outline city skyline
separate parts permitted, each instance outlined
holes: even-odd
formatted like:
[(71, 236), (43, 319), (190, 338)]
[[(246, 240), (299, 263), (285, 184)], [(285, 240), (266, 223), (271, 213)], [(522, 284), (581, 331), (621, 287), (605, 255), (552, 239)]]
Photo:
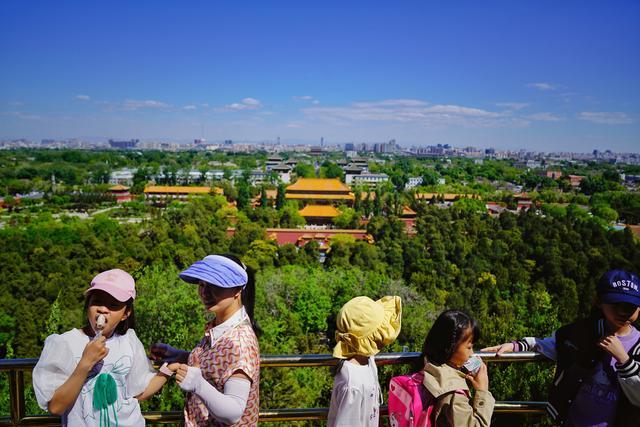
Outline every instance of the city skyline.
[(595, 149), (637, 153), (640, 140), (640, 29), (636, 24), (640, 14), (640, 5), (635, 2), (542, 2), (529, 3), (491, 2), (478, 5), (469, 1), (450, 5), (350, 3), (325, 2), (318, 6), (287, 2), (217, 4), (191, 3), (187, 6), (160, 2), (112, 3), (96, 6), (79, 2), (46, 3), (32, 2), (0, 3), (3, 20), (0, 37), (4, 65), (0, 71), (0, 138), (131, 138), (187, 141), (202, 137), (211, 141), (223, 139), (307, 143), (323, 138), (329, 143), (397, 140), (402, 146), (443, 144), (511, 149), (588, 152)]

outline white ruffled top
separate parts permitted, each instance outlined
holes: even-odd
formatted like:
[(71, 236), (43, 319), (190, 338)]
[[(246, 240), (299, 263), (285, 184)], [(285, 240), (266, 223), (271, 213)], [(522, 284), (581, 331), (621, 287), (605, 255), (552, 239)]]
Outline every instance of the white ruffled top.
[[(105, 341), (109, 352), (104, 360), (96, 364), (87, 378), (75, 403), (62, 417), (63, 426), (100, 426), (100, 411), (93, 408), (93, 391), (96, 378), (100, 373), (108, 373), (113, 377), (117, 386), (118, 397), (110, 411), (111, 425), (116, 425), (113, 413), (114, 408), (117, 415), (117, 425), (121, 427), (145, 425), (138, 401), (134, 397), (143, 392), (156, 373), (146, 355), (145, 349), (133, 330), (129, 329), (125, 335), (114, 334)], [(47, 337), (41, 356), (33, 371), (33, 386), (39, 406), (48, 411), (48, 404), (57, 389), (68, 379), (75, 369), (90, 338), (77, 328), (59, 335), (54, 334)]]
[(370, 356), (367, 365), (358, 365), (345, 360), (339, 373), (335, 376), (327, 422), (327, 427), (377, 427), (379, 423), (379, 408), (381, 400), (381, 392), (379, 384), (377, 367), (373, 356)]

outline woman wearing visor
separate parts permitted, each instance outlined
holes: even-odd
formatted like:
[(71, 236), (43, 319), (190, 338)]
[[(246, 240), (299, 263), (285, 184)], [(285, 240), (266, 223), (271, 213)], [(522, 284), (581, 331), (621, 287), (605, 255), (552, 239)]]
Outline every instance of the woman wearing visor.
[(258, 424), (259, 404), (259, 348), (253, 318), (255, 282), (240, 259), (230, 255), (211, 255), (193, 264), (179, 275), (182, 280), (199, 286), (199, 295), (207, 311), (215, 313), (215, 319), (205, 325), (205, 334), (199, 344), (190, 352), (176, 349), (166, 344), (154, 344), (151, 349), (151, 358), (171, 363), (167, 368), (176, 373), (177, 384), (187, 392), (184, 414), (186, 426), (254, 426)]

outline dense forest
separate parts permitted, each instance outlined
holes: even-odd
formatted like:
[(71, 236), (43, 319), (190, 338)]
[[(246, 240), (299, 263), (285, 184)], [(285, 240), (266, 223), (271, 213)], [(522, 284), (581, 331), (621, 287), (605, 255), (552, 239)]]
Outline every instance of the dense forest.
[[(614, 231), (603, 225), (602, 221), (571, 205), (542, 212), (505, 213), (493, 218), (465, 199), (445, 210), (425, 202), (411, 202), (418, 215), (415, 236), (409, 236), (390, 208), (383, 206), (384, 215), (373, 216), (367, 226), (375, 244), (341, 238), (334, 240), (323, 264), (319, 262), (319, 247), (312, 242), (299, 250), (293, 245), (276, 246), (265, 234), (268, 218), (278, 218), (279, 213), (271, 207), (260, 208), (263, 213), (235, 211), (222, 196), (211, 196), (168, 206), (140, 224), (122, 224), (102, 214), (88, 220), (66, 217), (56, 221), (48, 211), (31, 217), (27, 224), (0, 229), (0, 275), (5, 283), (0, 289), (0, 347), (4, 358), (38, 357), (45, 336), (84, 325), (83, 293), (95, 273), (119, 266), (135, 276), (139, 294), (135, 304), (138, 335), (146, 346), (158, 340), (189, 349), (200, 339), (205, 318), (195, 288), (177, 279), (179, 270), (208, 254), (224, 252), (238, 255), (257, 272), (256, 316), (262, 330), (260, 341), (262, 354), (329, 353), (333, 343), (334, 317), (341, 305), (358, 294), (376, 298), (389, 294), (401, 295), (404, 304), (402, 334), (386, 351), (418, 351), (433, 320), (445, 308), (464, 308), (479, 320), (483, 334), (477, 348), (517, 337), (548, 334), (562, 323), (587, 314), (592, 305), (597, 277), (612, 267), (640, 271), (640, 244), (629, 230)], [(328, 368), (263, 369), (261, 385), (261, 408), (328, 406), (332, 381)], [(550, 364), (520, 364), (508, 366), (490, 366), (490, 386), (498, 400), (546, 400), (546, 385), (552, 375)], [(171, 385), (143, 406), (145, 410), (178, 410), (184, 399), (179, 388)], [(0, 411), (8, 414), (7, 378), (0, 377)], [(404, 372), (408, 367), (397, 366), (381, 370), (381, 382), (386, 383), (390, 375)], [(40, 413), (30, 395), (28, 406), (29, 413)], [(237, 228), (234, 237), (228, 237), (225, 231), (230, 224)]]

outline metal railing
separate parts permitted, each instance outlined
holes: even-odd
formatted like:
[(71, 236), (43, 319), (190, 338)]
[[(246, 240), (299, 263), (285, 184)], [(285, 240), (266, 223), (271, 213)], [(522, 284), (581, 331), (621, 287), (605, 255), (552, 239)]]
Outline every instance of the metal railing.
[[(25, 395), (24, 372), (31, 372), (38, 359), (0, 359), (0, 372), (8, 372), (10, 395), (10, 417), (0, 417), (0, 426), (60, 426), (60, 417), (49, 415), (27, 415), (25, 409)], [(329, 354), (310, 354), (306, 355), (261, 355), (260, 368), (297, 367), (323, 367), (336, 365), (337, 361)], [(261, 410), (259, 416), (260, 422), (323, 420), (327, 418), (328, 408), (282, 408)], [(505, 401), (498, 401), (495, 406), (494, 413), (500, 413), (541, 414), (546, 412), (547, 402)], [(498, 356), (494, 353), (477, 353), (484, 361), (493, 363), (500, 362), (504, 363), (521, 362), (548, 361), (545, 357), (538, 353), (529, 352), (503, 354)], [(375, 356), (376, 362), (379, 366), (412, 363), (419, 357), (419, 353), (410, 352), (406, 353), (385, 353)], [(167, 411), (165, 412), (143, 412), (144, 417), (148, 423), (159, 424), (182, 423), (184, 414), (180, 411)], [(387, 415), (387, 407), (382, 406), (380, 412), (383, 416)]]

